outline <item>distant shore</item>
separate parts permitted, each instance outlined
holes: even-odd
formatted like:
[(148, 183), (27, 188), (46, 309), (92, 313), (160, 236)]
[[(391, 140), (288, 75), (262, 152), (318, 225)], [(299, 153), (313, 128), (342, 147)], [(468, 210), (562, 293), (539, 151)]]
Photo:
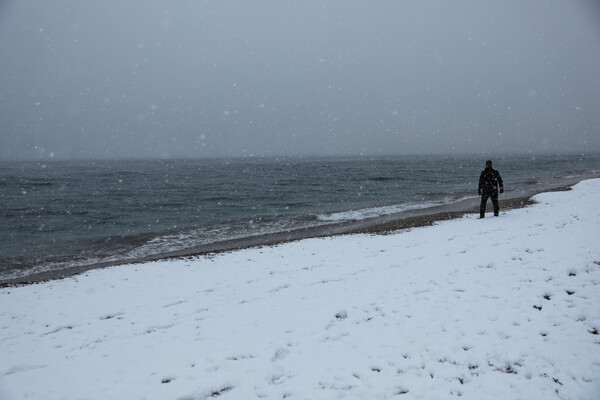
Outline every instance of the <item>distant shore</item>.
[[(71, 277), (91, 270), (129, 264), (142, 263), (167, 259), (194, 257), (233, 251), (247, 248), (276, 245), (282, 243), (304, 239), (352, 234), (385, 234), (400, 230), (433, 225), (435, 222), (459, 218), (466, 214), (479, 212), (479, 197), (475, 197), (448, 204), (422, 209), (410, 210), (395, 214), (354, 221), (348, 221), (269, 234), (259, 235), (244, 238), (212, 243), (181, 250), (131, 259), (117, 260), (70, 267), (62, 269), (42, 272), (11, 279), (0, 280), (0, 287), (6, 287), (26, 285)], [(500, 198), (499, 202), (501, 211), (525, 207), (534, 203), (531, 199), (534, 195), (545, 192), (570, 190), (573, 185), (590, 177), (579, 177), (566, 185), (556, 186), (514, 197), (509, 193), (505, 194), (506, 198)], [(488, 217), (491, 209), (491, 201), (487, 202)]]

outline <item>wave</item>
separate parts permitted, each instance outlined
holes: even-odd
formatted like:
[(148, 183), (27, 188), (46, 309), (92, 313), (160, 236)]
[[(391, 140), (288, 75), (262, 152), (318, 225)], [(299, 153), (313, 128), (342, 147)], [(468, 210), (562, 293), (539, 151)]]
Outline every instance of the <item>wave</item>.
[(380, 177), (375, 177), (367, 178), (367, 180), (371, 181), (380, 182), (391, 181), (400, 179), (397, 177), (388, 177), (382, 176)]
[(461, 201), (478, 197), (469, 195), (454, 195), (434, 201), (428, 201), (410, 202), (396, 205), (368, 208), (340, 212), (328, 214), (318, 214), (316, 217), (318, 221), (325, 222), (338, 222), (362, 220), (390, 215), (396, 214), (412, 210), (418, 210), (456, 203)]
[(54, 184), (52, 182), (42, 181), (25, 181), (24, 183), (25, 185), (38, 186), (50, 186)]
[(46, 180), (24, 180), (17, 177), (13, 178), (14, 177), (4, 178), (0, 179), (0, 186), (14, 186), (21, 187), (42, 186), (52, 186), (54, 183)]
[(357, 220), (361, 220), (399, 213), (406, 211), (429, 208), (444, 204), (447, 202), (438, 201), (440, 202), (430, 202), (408, 203), (397, 205), (377, 207), (346, 211), (329, 214), (317, 214), (317, 220), (325, 222), (339, 222)]

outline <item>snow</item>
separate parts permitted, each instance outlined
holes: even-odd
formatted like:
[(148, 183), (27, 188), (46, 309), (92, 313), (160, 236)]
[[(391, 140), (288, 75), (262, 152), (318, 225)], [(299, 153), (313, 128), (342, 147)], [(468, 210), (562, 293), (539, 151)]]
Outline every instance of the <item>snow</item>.
[(571, 191), (537, 194), (535, 205), (479, 220), (475, 215), (384, 236), (353, 235), (303, 240), (271, 247), (248, 249), (211, 256), (114, 267), (63, 280), (0, 290), (0, 399), (283, 399), (451, 399), (600, 399), (600, 251), (598, 240), (600, 228), (600, 179), (579, 182)]

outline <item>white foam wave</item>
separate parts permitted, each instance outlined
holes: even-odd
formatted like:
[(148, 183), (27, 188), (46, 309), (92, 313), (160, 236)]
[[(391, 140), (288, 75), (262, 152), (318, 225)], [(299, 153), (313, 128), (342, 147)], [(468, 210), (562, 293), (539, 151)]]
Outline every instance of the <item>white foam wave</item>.
[(320, 214), (316, 216), (319, 221), (332, 222), (338, 222), (356, 220), (361, 220), (404, 212), (404, 211), (428, 208), (444, 204), (447, 202), (421, 202), (417, 203), (408, 203), (397, 205), (352, 210), (329, 214)]

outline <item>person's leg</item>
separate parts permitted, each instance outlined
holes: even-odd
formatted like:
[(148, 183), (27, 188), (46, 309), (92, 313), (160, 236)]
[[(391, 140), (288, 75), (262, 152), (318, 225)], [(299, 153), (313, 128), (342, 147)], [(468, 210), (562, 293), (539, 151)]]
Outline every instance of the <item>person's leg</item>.
[(499, 214), (499, 208), (498, 195), (498, 191), (494, 191), (493, 193), (492, 191), (491, 198), (492, 202), (494, 211), (494, 216), (498, 216)]
[(484, 192), (481, 197), (480, 214), (480, 218), (484, 218), (485, 217), (486, 205), (489, 195), (489, 194)]

